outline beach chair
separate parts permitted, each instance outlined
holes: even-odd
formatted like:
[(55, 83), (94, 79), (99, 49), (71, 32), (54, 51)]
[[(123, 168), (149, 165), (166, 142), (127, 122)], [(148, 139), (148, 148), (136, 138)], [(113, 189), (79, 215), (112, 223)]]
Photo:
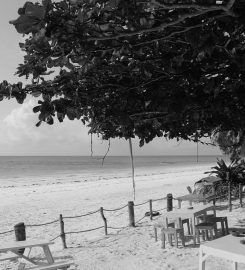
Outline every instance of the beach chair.
[[(201, 230), (202, 234), (204, 240), (209, 240), (211, 238), (212, 241), (216, 235), (217, 237), (217, 230), (215, 224), (216, 223), (208, 222), (203, 222), (196, 225), (195, 226), (195, 230), (197, 238), (197, 243), (200, 243), (200, 232)], [(214, 232), (214, 234), (213, 235), (213, 230)]]
[(173, 222), (169, 222), (167, 218), (162, 222), (163, 221), (161, 221), (154, 224), (154, 231), (155, 239), (156, 243), (158, 239), (157, 229), (160, 228), (160, 229), (167, 228), (173, 228), (175, 227), (175, 223)]
[(157, 228), (160, 228), (161, 230), (161, 234), (162, 248), (165, 248), (165, 242), (166, 236), (168, 237), (168, 241), (171, 246), (173, 245), (173, 241), (174, 239), (175, 246), (178, 247), (178, 239), (179, 237), (181, 241), (183, 246), (185, 246), (184, 233), (183, 227), (179, 225), (183, 222), (182, 221), (180, 218), (173, 220), (171, 218), (171, 222), (169, 222), (167, 218), (166, 218), (164, 222), (159, 222), (154, 225), (155, 239), (157, 242)]
[(229, 230), (227, 217), (225, 216), (218, 217), (216, 216), (210, 216), (212, 217), (207, 217), (206, 221), (208, 222), (215, 223), (216, 225), (216, 230), (217, 228), (217, 223), (220, 223), (221, 230), (222, 236), (224, 236), (228, 234), (229, 234)]

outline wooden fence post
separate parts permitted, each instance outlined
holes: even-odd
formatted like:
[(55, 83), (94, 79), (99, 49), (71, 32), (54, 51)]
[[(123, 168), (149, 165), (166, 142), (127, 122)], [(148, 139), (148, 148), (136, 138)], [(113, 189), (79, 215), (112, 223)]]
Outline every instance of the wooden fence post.
[[(22, 222), (19, 223), (14, 226), (14, 229), (16, 241), (21, 241), (26, 240), (26, 237), (25, 224)], [(24, 254), (25, 249), (23, 248), (24, 249), (19, 249), (18, 252), (20, 254)]]
[(149, 202), (150, 214), (150, 220), (154, 219), (153, 218), (153, 214), (152, 205), (152, 201), (150, 198)]
[(129, 219), (129, 226), (131, 227), (135, 227), (135, 223), (134, 210), (134, 203), (133, 201), (129, 201), (128, 203)]
[(105, 235), (107, 235), (108, 234), (107, 229), (107, 221), (104, 215), (103, 211), (103, 207), (101, 207), (100, 210), (101, 215), (104, 222), (105, 230)]
[(242, 207), (243, 206), (242, 197), (242, 188), (243, 188), (241, 183), (239, 183), (239, 194), (240, 206)]
[(62, 241), (63, 247), (65, 249), (67, 248), (66, 241), (65, 233), (64, 228), (64, 223), (63, 218), (61, 213), (60, 215), (60, 228), (61, 232), (60, 236)]
[(167, 212), (174, 210), (173, 209), (173, 198), (172, 194), (168, 193), (170, 194), (167, 194)]

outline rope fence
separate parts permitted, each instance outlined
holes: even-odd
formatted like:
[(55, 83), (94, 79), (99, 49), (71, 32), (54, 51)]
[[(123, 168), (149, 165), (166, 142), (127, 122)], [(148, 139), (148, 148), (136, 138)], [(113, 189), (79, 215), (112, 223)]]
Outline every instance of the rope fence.
[[(151, 201), (155, 201), (153, 202), (164, 200), (168, 198), (166, 197), (162, 197), (164, 198), (155, 199)], [(173, 197), (173, 199), (174, 199), (174, 198)]]
[(107, 228), (114, 229), (120, 229), (118, 230), (124, 229), (129, 227), (130, 226), (118, 227), (114, 227), (110, 226)]
[(68, 216), (62, 218), (64, 219), (70, 219), (83, 217), (87, 216), (100, 212), (100, 209), (98, 210), (84, 214), (75, 216)]
[[(156, 199), (151, 199), (147, 201), (140, 203), (136, 204), (135, 205), (133, 201), (129, 201), (128, 204), (122, 206), (114, 209), (105, 209), (101, 206), (100, 209), (94, 211), (79, 215), (71, 216), (64, 216), (60, 215), (59, 219), (53, 220), (53, 221), (40, 224), (29, 224), (25, 225), (23, 222), (18, 224), (14, 226), (14, 229), (4, 232), (0, 232), (0, 235), (2, 235), (15, 232), (16, 240), (23, 240), (23, 235), (18, 239), (20, 232), (25, 234), (25, 227), (38, 227), (50, 225), (56, 223), (60, 223), (60, 234), (50, 240), (53, 241), (61, 237), (62, 245), (63, 243), (63, 248), (67, 248), (66, 239), (66, 235), (84, 233), (99, 230), (103, 228), (106, 236), (108, 233), (108, 229), (115, 230), (120, 230), (131, 227), (134, 227), (145, 218), (149, 217), (152, 221), (154, 216), (160, 215), (160, 211), (172, 211), (174, 207), (173, 204), (173, 200), (179, 200), (178, 198), (174, 198), (171, 194), (167, 194), (167, 196), (162, 198)], [(83, 230), (75, 231), (70, 230), (66, 232), (65, 227), (64, 220), (84, 217), (99, 213), (99, 211), (103, 221), (104, 225), (94, 228), (87, 229)], [(108, 225), (108, 220), (104, 213), (107, 212), (113, 212), (121, 210), (127, 208), (128, 214), (128, 220), (129, 222), (127, 226), (115, 226), (111, 224)], [(142, 209), (136, 209), (136, 207), (140, 206), (149, 204), (149, 211), (145, 212), (145, 215), (141, 218), (135, 222), (135, 210), (137, 210), (137, 215), (141, 215)], [(166, 200), (166, 207), (162, 208), (159, 203), (155, 204), (157, 202), (164, 201), (162, 200)], [(178, 203), (178, 208), (181, 208), (181, 203)], [(160, 208), (157, 210), (153, 210), (153, 204), (155, 208)], [(226, 196), (219, 196), (220, 198)]]
[(143, 216), (142, 218), (135, 222), (137, 224), (147, 216)]
[(104, 209), (104, 211), (116, 211), (121, 210), (128, 206), (127, 204), (119, 208), (113, 209)]
[(10, 231), (0, 232), (0, 235), (8, 234), (9, 233), (14, 232), (14, 230), (8, 230)]
[(50, 240), (51, 242), (55, 240), (61, 236), (59, 235), (54, 238)]
[[(121, 207), (113, 209), (103, 209), (102, 207), (98, 210), (84, 214), (80, 215), (72, 216), (64, 216), (60, 215), (60, 218), (50, 222), (39, 224), (29, 224), (24, 226), (27, 227), (37, 227), (44, 226), (60, 222), (60, 226), (61, 232), (58, 236), (55, 237), (51, 240), (53, 241), (60, 237), (63, 243), (63, 247), (66, 248), (66, 240), (65, 236), (71, 234), (75, 234), (88, 232), (98, 230), (104, 228), (105, 228), (105, 233), (107, 236), (107, 230), (110, 229), (115, 230), (119, 230), (124, 229), (131, 226), (135, 227), (134, 226), (146, 217), (146, 215), (145, 215), (140, 219), (136, 222), (134, 220), (134, 207), (145, 205), (145, 204), (150, 203), (150, 217), (152, 220), (153, 213), (152, 206), (152, 202), (154, 202), (162, 200), (166, 198), (166, 197), (158, 199), (152, 200), (151, 200), (143, 202), (144, 203), (135, 204), (135, 206), (133, 202), (129, 202), (129, 203)], [(71, 231), (65, 232), (64, 227), (64, 219), (71, 219), (89, 216), (99, 212), (100, 212), (103, 220), (104, 222), (104, 226), (83, 230), (77, 231)], [(128, 207), (129, 208), (129, 219), (131, 219), (128, 226), (119, 227), (117, 226), (108, 226), (107, 224), (107, 220), (104, 215), (104, 211), (112, 212), (124, 209), (124, 208)], [(1, 234), (6, 234), (12, 232), (14, 232), (14, 230), (10, 230), (10, 231), (0, 233)], [(162, 210), (163, 210), (167, 208), (163, 208)]]
[(135, 207), (140, 206), (141, 206), (148, 203), (150, 201), (147, 201), (142, 203), (136, 204), (134, 204)]
[(103, 226), (99, 226), (101, 227), (98, 227), (90, 229), (78, 231), (72, 232), (66, 232), (66, 234), (72, 234), (81, 233), (93, 231), (103, 228), (105, 227)]
[(28, 224), (24, 226), (28, 227), (36, 227), (49, 225), (54, 223), (59, 222), (58, 218), (57, 220), (54, 220), (54, 221), (41, 224)]
[[(130, 202), (120, 207), (112, 209), (104, 209), (102, 206), (100, 209), (90, 212), (79, 215), (71, 216), (62, 216), (61, 214), (59, 218), (49, 222), (38, 224), (28, 224), (20, 223), (14, 226), (14, 229), (4, 232), (0, 232), (0, 235), (11, 233), (18, 231), (17, 235), (22, 230), (25, 234), (25, 229), (28, 228), (45, 226), (57, 223), (61, 224), (60, 225), (60, 234), (52, 238), (51, 241), (61, 238), (62, 242), (64, 248), (67, 248), (66, 241), (66, 235), (84, 233), (99, 230), (103, 228), (105, 229), (105, 235), (109, 234), (108, 233), (108, 229), (115, 230), (121, 230), (129, 227), (133, 227), (146, 217), (147, 217), (146, 213), (142, 218), (135, 222), (135, 215), (134, 211), (136, 207), (145, 205), (149, 203), (150, 207), (149, 215), (151, 220), (154, 212), (152, 208), (152, 203), (166, 199), (167, 197), (151, 200), (136, 204), (134, 202)], [(72, 231), (72, 230), (65, 232), (65, 225), (64, 221), (70, 219), (80, 218), (89, 216), (95, 214), (100, 212), (104, 225), (94, 228), (76, 231), (76, 230)], [(106, 212), (115, 212), (126, 208), (128, 208), (129, 222), (128, 226), (120, 226), (108, 225), (108, 221), (104, 214)], [(17, 238), (20, 237), (16, 235), (16, 241), (21, 240)], [(165, 209), (167, 208), (162, 208)]]

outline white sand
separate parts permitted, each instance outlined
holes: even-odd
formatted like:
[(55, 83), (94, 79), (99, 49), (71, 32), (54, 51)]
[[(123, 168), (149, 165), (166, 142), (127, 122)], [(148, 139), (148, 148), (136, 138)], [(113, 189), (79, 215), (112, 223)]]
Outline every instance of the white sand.
[[(51, 249), (56, 259), (71, 259), (75, 264), (74, 269), (98, 270), (96, 269), (117, 270), (174, 269), (198, 269), (198, 247), (193, 247), (192, 242), (186, 242), (187, 246), (178, 248), (171, 247), (167, 244), (166, 249), (162, 249), (160, 241), (155, 242), (152, 225), (154, 221), (150, 221), (149, 217), (145, 217), (138, 223), (136, 228), (127, 227), (121, 230), (108, 229), (109, 235), (105, 237), (103, 229), (85, 233), (67, 235), (67, 241), (68, 249), (63, 250), (60, 238), (56, 239)], [(10, 230), (17, 222), (23, 222), (27, 225), (44, 223), (59, 219), (59, 214), (65, 216), (74, 216), (97, 210), (101, 207), (108, 209), (114, 209), (126, 205), (128, 201), (132, 200), (132, 186), (131, 179), (118, 178), (120, 179), (101, 180), (97, 182), (77, 182), (23, 186), (4, 188), (0, 191), (1, 200), (0, 211), (0, 232)], [(196, 165), (196, 166), (174, 169), (167, 174), (157, 173), (152, 174), (146, 173), (136, 173), (136, 198), (135, 205), (149, 200), (165, 197), (167, 193), (172, 193), (174, 197), (188, 193), (185, 186), (193, 186), (195, 181), (206, 176), (203, 172), (211, 170), (209, 165)], [(72, 219), (65, 219), (65, 231), (79, 231), (103, 226), (103, 222), (99, 212), (89, 216)], [(59, 222), (53, 224), (39, 227), (27, 227), (27, 238), (52, 239), (60, 234)], [(108, 222), (108, 226), (123, 227), (128, 225), (127, 207), (121, 210), (113, 212), (104, 212)], [(226, 210), (218, 211), (218, 215), (226, 215), (230, 226), (245, 226), (244, 209), (238, 207), (230, 213)], [(231, 263), (217, 258), (209, 258), (207, 262), (207, 270), (231, 269)], [(135, 208), (136, 221), (140, 220), (149, 209), (149, 204), (147, 203)], [(5, 262), (0, 264), (0, 269), (17, 269), (15, 262)], [(153, 202), (153, 210), (158, 210), (166, 207), (166, 201)], [(2, 242), (14, 239), (13, 233), (6, 235), (0, 235)], [(39, 249), (33, 251), (34, 256), (42, 256)], [(244, 265), (239, 265), (239, 269), (245, 269)], [(175, 200), (173, 206), (178, 206)]]

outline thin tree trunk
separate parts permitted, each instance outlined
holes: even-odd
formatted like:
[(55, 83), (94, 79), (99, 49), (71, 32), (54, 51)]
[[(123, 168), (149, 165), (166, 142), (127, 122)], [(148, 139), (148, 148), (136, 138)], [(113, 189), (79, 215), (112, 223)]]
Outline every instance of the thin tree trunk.
[(135, 201), (135, 186), (134, 171), (134, 165), (133, 154), (132, 145), (132, 141), (130, 137), (129, 140), (129, 144), (130, 152), (131, 160), (132, 170), (132, 174), (133, 190), (133, 197)]

